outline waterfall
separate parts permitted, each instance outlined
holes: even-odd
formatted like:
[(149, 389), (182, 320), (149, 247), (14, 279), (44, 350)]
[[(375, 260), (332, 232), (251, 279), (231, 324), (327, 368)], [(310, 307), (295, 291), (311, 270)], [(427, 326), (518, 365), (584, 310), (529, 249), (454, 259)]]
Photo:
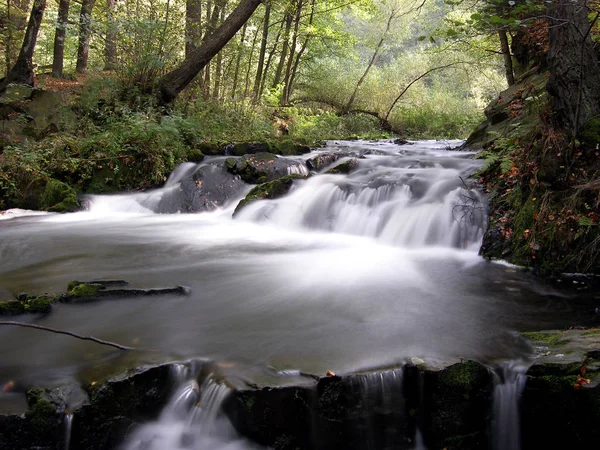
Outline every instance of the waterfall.
[(493, 399), (493, 413), (492, 432), (493, 450), (520, 450), (520, 411), (519, 406), (521, 394), (525, 386), (527, 366), (519, 362), (512, 361), (512, 362), (501, 365), (494, 378), (495, 383)]
[(71, 436), (72, 430), (73, 414), (70, 412), (65, 412), (64, 419), (65, 433), (64, 448), (65, 450), (69, 450), (70, 446)]
[(360, 448), (371, 450), (380, 450), (398, 448), (399, 444), (407, 441), (406, 429), (405, 404), (403, 389), (403, 368), (357, 375), (351, 379), (354, 390), (358, 395), (358, 402), (356, 415), (353, 411), (352, 427), (357, 434), (353, 439), (361, 443)]
[(123, 450), (175, 450), (180, 449), (215, 450), (219, 449), (236, 450), (256, 449), (257, 447), (239, 437), (226, 417), (222, 414), (221, 409), (223, 402), (231, 393), (231, 389), (214, 379), (213, 374), (209, 374), (199, 386), (191, 369), (185, 365), (175, 364), (172, 370), (172, 379), (177, 386), (172, 396), (157, 421), (141, 426), (123, 446)]

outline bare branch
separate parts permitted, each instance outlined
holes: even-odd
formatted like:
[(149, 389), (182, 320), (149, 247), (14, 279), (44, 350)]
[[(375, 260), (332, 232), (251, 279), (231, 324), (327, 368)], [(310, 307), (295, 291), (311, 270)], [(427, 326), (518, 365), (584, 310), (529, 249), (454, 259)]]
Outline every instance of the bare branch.
[(84, 336), (73, 332), (61, 330), (49, 327), (42, 326), (29, 323), (20, 322), (14, 321), (0, 321), (0, 326), (4, 325), (7, 326), (14, 326), (27, 328), (31, 328), (39, 330), (47, 331), (58, 334), (62, 334), (74, 337), (78, 339), (91, 341), (102, 345), (109, 346), (122, 350), (152, 351), (154, 350), (143, 349), (132, 347), (125, 346), (115, 343), (107, 341), (102, 340), (92, 336)]

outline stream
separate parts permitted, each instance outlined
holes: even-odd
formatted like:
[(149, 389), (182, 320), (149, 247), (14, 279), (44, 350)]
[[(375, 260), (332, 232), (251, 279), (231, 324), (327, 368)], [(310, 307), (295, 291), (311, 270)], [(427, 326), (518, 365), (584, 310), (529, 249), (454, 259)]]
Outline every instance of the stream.
[[(0, 382), (60, 384), (70, 380), (89, 381), (119, 366), (126, 367), (148, 362), (201, 358), (219, 361), (233, 380), (246, 381), (263, 377), (267, 368), (323, 374), (329, 370), (340, 373), (400, 365), (414, 357), (430, 361), (459, 357), (490, 363), (525, 358), (530, 350), (517, 337), (519, 331), (562, 328), (591, 321), (589, 308), (569, 290), (556, 290), (527, 272), (503, 263), (489, 262), (477, 255), (486, 224), (485, 198), (476, 188), (467, 188), (468, 177), (482, 165), (471, 152), (450, 150), (461, 142), (423, 141), (401, 146), (388, 142), (336, 142), (297, 159), (301, 162), (330, 151), (359, 156), (357, 168), (348, 175), (323, 174), (296, 181), (291, 193), (280, 199), (251, 203), (232, 219), (233, 209), (251, 185), (223, 207), (199, 214), (159, 214), (157, 206), (178, 188), (179, 177), (195, 168), (187, 165), (170, 179), (166, 187), (152, 192), (88, 197), (86, 211), (62, 215), (50, 214), (16, 216), (0, 222), (0, 298), (19, 292), (42, 293), (64, 292), (69, 280), (125, 279), (134, 287), (147, 288), (183, 285), (191, 289), (190, 296), (115, 299), (83, 304), (57, 304), (49, 316), (20, 316), (20, 320), (94, 336), (108, 341), (159, 350), (150, 354), (126, 354), (64, 336), (10, 327), (0, 327)], [(213, 163), (209, 157), (201, 165)]]

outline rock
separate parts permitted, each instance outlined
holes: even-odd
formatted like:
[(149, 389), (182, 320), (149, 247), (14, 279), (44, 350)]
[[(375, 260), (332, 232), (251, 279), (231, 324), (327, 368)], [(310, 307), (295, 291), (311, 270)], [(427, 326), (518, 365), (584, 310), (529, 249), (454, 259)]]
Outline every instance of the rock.
[(307, 160), (306, 163), (309, 170), (317, 171), (326, 166), (330, 165), (339, 159), (341, 155), (338, 153), (322, 153), (313, 158)]
[(358, 164), (356, 158), (352, 158), (345, 161), (324, 172), (327, 174), (348, 174), (356, 168)]
[(251, 155), (245, 155), (237, 159), (229, 157), (226, 161), (227, 170), (234, 175), (238, 175), (246, 182), (252, 184), (258, 184), (270, 181), (295, 173), (307, 172), (305, 164), (301, 162), (279, 157), (271, 153), (263, 153), (265, 152)]
[(393, 143), (397, 145), (413, 145), (413, 143), (403, 138), (398, 138), (394, 140), (393, 139)]
[(286, 140), (280, 141), (252, 142), (231, 143), (222, 146), (219, 153), (226, 156), (241, 156), (260, 153), (270, 153), (287, 156), (298, 155), (308, 153), (311, 151), (310, 147), (300, 143)]
[(234, 218), (239, 211), (247, 205), (257, 200), (272, 199), (280, 198), (288, 193), (296, 179), (302, 179), (306, 177), (295, 174), (293, 175), (288, 175), (273, 181), (261, 184), (252, 189), (243, 200), (239, 202), (233, 214)]
[(283, 387), (255, 386), (237, 391), (225, 401), (225, 411), (238, 431), (259, 443), (277, 449), (310, 449), (333, 448), (356, 449), (380, 448), (413, 449), (417, 425), (422, 432), (428, 448), (468, 449), (486, 448), (489, 438), (489, 416), (492, 394), (492, 374), (487, 368), (473, 361), (465, 361), (438, 367), (408, 364), (403, 368), (367, 373), (324, 377), (315, 382), (307, 378), (304, 384)]
[(167, 364), (158, 366), (138, 369), (122, 374), (98, 385), (91, 386), (87, 388), (90, 400), (88, 404), (74, 410), (74, 415), (71, 442), (71, 449), (105, 450), (117, 448), (126, 438), (136, 425), (156, 419), (167, 403), (172, 390), (170, 375), (172, 364)]
[(79, 206), (75, 190), (63, 182), (51, 179), (47, 183), (41, 196), (40, 201), (40, 208), (52, 212), (71, 212), (77, 209)]
[(238, 175), (228, 172), (222, 162), (203, 165), (192, 174), (183, 178), (180, 183), (180, 188), (170, 193), (165, 194), (158, 205), (158, 212), (162, 213), (191, 212), (197, 212), (210, 211), (223, 206), (232, 199), (238, 198), (246, 187)]
[(555, 331), (523, 334), (534, 345), (537, 355), (536, 359), (527, 372), (528, 379), (521, 399), (523, 448), (594, 448), (600, 439), (600, 429), (597, 425), (600, 421), (600, 342), (600, 330), (577, 330)]

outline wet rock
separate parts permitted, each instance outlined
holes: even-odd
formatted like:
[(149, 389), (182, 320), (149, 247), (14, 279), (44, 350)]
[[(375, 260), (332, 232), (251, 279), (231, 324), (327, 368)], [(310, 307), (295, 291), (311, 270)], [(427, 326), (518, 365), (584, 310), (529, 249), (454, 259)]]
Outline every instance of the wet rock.
[(468, 449), (485, 448), (489, 437), (488, 425), (491, 419), (490, 414), (492, 402), (493, 386), (491, 373), (487, 368), (474, 361), (464, 361), (440, 369), (422, 369), (422, 409), (422, 424), (419, 424), (427, 448)]
[(229, 158), (226, 161), (227, 170), (234, 175), (238, 175), (246, 182), (252, 184), (259, 184), (274, 180), (291, 174), (301, 172), (303, 167), (306, 170), (304, 163), (285, 158), (281, 158), (271, 153), (259, 153), (252, 155), (245, 155), (239, 159)]
[(303, 144), (285, 140), (283, 141), (249, 142), (231, 143), (222, 146), (219, 153), (226, 156), (240, 156), (261, 153), (270, 153), (287, 156), (305, 154), (311, 151), (310, 147)]
[(313, 158), (307, 160), (306, 163), (309, 170), (319, 171), (321, 169), (331, 164), (339, 159), (341, 155), (338, 153), (322, 153)]
[(295, 179), (302, 179), (306, 177), (295, 174), (291, 175), (285, 176), (276, 180), (258, 185), (250, 191), (244, 199), (239, 202), (233, 214), (234, 218), (239, 211), (252, 202), (259, 200), (279, 198), (287, 194), (293, 185)]
[(65, 183), (55, 180), (49, 180), (46, 185), (40, 200), (40, 209), (52, 212), (58, 212), (62, 213), (75, 211), (79, 206), (76, 191)]
[(183, 212), (188, 213), (210, 211), (223, 206), (232, 199), (239, 198), (246, 187), (245, 183), (238, 176), (227, 171), (222, 162), (208, 164), (201, 166), (192, 174), (183, 178), (180, 183), (180, 188), (164, 195), (158, 206), (158, 213), (170, 213)]
[(155, 420), (167, 403), (171, 390), (171, 365), (167, 364), (154, 367), (139, 369), (129, 373), (122, 374), (104, 383), (88, 387), (90, 402), (74, 411), (73, 427), (71, 441), (71, 449), (107, 450), (117, 448), (137, 425), (151, 420)]
[(236, 391), (226, 402), (225, 410), (234, 425), (241, 433), (262, 444), (278, 449), (324, 449), (329, 448), (362, 449), (378, 448), (413, 449), (417, 426), (422, 431), (427, 448), (470, 449), (486, 448), (488, 443), (492, 390), (492, 374), (483, 366), (471, 360), (440, 367), (406, 365), (404, 369), (396, 369), (370, 373), (323, 377), (316, 383), (282, 387), (255, 386)]
[(600, 342), (600, 330), (577, 330), (553, 331), (523, 334), (534, 347), (537, 357), (527, 372), (528, 379), (521, 399), (523, 448), (594, 448), (600, 439), (600, 429), (597, 425), (600, 421)]
[(73, 281), (68, 283), (68, 293), (58, 296), (58, 301), (66, 303), (77, 303), (93, 301), (100, 299), (130, 297), (150, 296), (173, 295), (189, 295), (190, 291), (188, 287), (180, 286), (169, 288), (137, 289), (115, 289), (111, 287), (123, 282), (120, 280), (114, 280), (106, 282), (81, 282)]
[(353, 158), (339, 164), (332, 168), (324, 172), (327, 174), (348, 174), (356, 168), (358, 164), (357, 159)]
[(393, 140), (393, 143), (397, 145), (413, 145), (413, 143), (412, 143), (406, 139), (402, 138), (398, 138)]

